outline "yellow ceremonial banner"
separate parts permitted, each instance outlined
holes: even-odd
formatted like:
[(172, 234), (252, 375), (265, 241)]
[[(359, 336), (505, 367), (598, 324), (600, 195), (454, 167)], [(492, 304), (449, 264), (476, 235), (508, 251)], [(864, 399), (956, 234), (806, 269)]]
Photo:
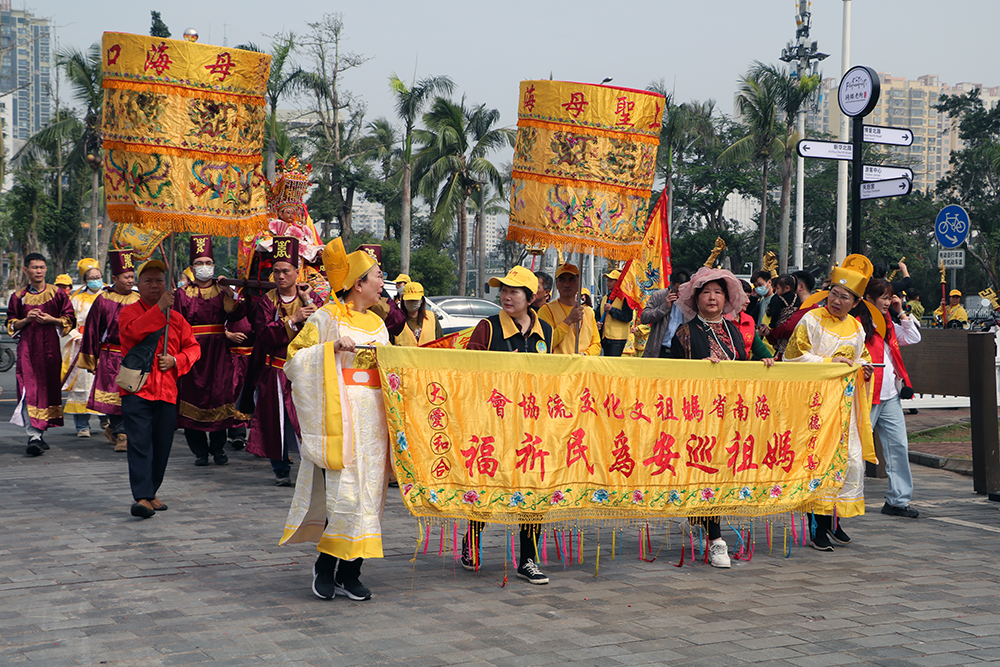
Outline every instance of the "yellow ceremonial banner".
[(265, 95), (271, 56), (246, 50), (136, 35), (107, 32), (102, 43), (104, 101), (103, 138), (107, 210), (111, 220), (169, 231), (189, 231), (230, 236), (258, 231), (266, 225), (266, 206), (263, 174), (261, 169), (265, 110)]
[(169, 236), (169, 232), (155, 229), (140, 228), (135, 225), (124, 223), (116, 224), (112, 242), (115, 249), (132, 249), (135, 262), (142, 262), (149, 258), (162, 241)]
[(481, 520), (506, 524), (584, 519), (648, 519), (678, 516), (752, 516), (806, 509), (823, 498), (835, 497), (844, 481), (852, 409), (861, 372), (840, 364), (778, 364), (771, 368), (756, 363), (530, 355), (380, 346), (378, 356), (396, 474), (406, 506), (414, 516)]
[[(641, 253), (639, 257), (630, 261), (623, 271), (612, 296), (620, 295), (626, 299), (630, 307), (640, 315), (653, 292), (666, 288), (670, 283), (671, 257), (667, 211), (668, 197), (664, 190), (650, 215), (643, 240)], [(640, 319), (636, 316), (635, 323)]]
[(647, 91), (568, 82), (542, 80), (521, 82), (517, 141), (515, 147), (509, 238), (529, 245), (552, 245), (566, 251), (596, 250), (603, 256), (625, 260), (638, 255), (647, 217), (650, 189), (653, 182), (664, 100), (662, 96)]

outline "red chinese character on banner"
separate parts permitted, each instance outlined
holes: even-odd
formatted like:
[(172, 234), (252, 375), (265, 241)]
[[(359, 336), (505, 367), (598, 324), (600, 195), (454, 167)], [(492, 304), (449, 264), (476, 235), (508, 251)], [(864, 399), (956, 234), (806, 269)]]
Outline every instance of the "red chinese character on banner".
[(614, 393), (607, 394), (603, 404), (606, 410), (608, 417), (613, 417), (617, 419), (624, 419), (624, 413), (621, 407), (621, 399), (617, 398)]
[(448, 423), (448, 415), (442, 408), (438, 407), (431, 411), (428, 417), (429, 422), (432, 429), (439, 430), (446, 428)]
[(521, 457), (516, 463), (516, 467), (520, 468), (522, 472), (534, 471), (536, 459), (540, 464), (540, 472), (541, 480), (544, 481), (545, 472), (544, 457), (549, 455), (549, 452), (538, 447), (541, 443), (541, 438), (527, 433), (525, 433), (525, 439), (521, 444), (526, 445), (515, 452), (516, 456)]
[(213, 75), (221, 75), (217, 81), (224, 82), (226, 78), (230, 75), (235, 65), (229, 52), (225, 52), (217, 55), (216, 63), (204, 66)]
[(820, 430), (821, 424), (820, 418), (818, 414), (811, 414), (808, 426), (809, 430), (814, 431)]
[(585, 388), (581, 400), (581, 414), (588, 412), (598, 415), (594, 406), (593, 398), (589, 388)]
[(658, 417), (663, 421), (670, 420), (680, 420), (674, 414), (672, 399), (672, 397), (665, 397), (661, 394), (659, 394), (655, 405)]
[(499, 461), (493, 455), (495, 448), (493, 444), (495, 440), (493, 436), (486, 436), (481, 439), (477, 436), (473, 436), (470, 440), (472, 447), (460, 451), (466, 459), (465, 467), (469, 470), (470, 477), (473, 476), (473, 468), (475, 467), (479, 474), (484, 474), (493, 478), (498, 469)]
[(809, 454), (805, 463), (804, 462), (804, 467), (811, 472), (816, 470), (819, 466), (820, 460), (813, 454)]
[(672, 461), (680, 457), (680, 453), (674, 452), (672, 448), (675, 443), (675, 438), (671, 435), (661, 432), (653, 447), (653, 456), (642, 461), (644, 466), (654, 465), (658, 468), (650, 473), (653, 476), (662, 474), (665, 470), (669, 470), (676, 477), (676, 472)]
[(655, 106), (655, 110), (653, 116), (653, 121), (648, 125), (648, 129), (658, 129), (661, 127), (660, 114), (660, 106), (658, 101)]
[(579, 428), (571, 432), (569, 441), (567, 447), (567, 467), (582, 459), (589, 474), (594, 474), (595, 467), (589, 461), (586, 454), (588, 447), (582, 443), (586, 434), (584, 430)]
[(427, 397), (429, 402), (433, 405), (437, 405), (441, 404), (447, 400), (447, 393), (443, 386), (437, 382), (430, 382), (427, 387)]
[(575, 92), (571, 94), (569, 102), (561, 104), (575, 119), (583, 112), (585, 108), (589, 103), (582, 92)]
[(609, 468), (609, 472), (621, 472), (628, 479), (634, 470), (636, 464), (630, 455), (628, 444), (628, 439), (622, 430), (615, 439), (612, 453), (616, 458)]
[(703, 410), (700, 406), (700, 400), (698, 395), (694, 395), (690, 397), (684, 397), (682, 401), (682, 412), (686, 420), (689, 421), (695, 420), (701, 422), (704, 416)]
[(435, 433), (431, 440), (431, 447), (434, 452), (439, 455), (443, 454), (449, 450), (451, 446), (451, 443), (448, 437), (443, 433)]
[(822, 403), (822, 398), (819, 392), (815, 392), (811, 398), (809, 404), (809, 408), (813, 409), (821, 407)]
[(642, 409), (645, 405), (637, 399), (635, 404), (632, 407), (630, 413), (630, 419), (637, 421), (641, 419), (651, 424), (651, 419), (643, 413)]
[(526, 395), (522, 394), (522, 399), (518, 404), (523, 410), (524, 419), (537, 419), (540, 414), (540, 409), (533, 394)]
[(441, 479), (449, 475), (451, 470), (451, 464), (443, 457), (437, 460), (431, 469), (432, 475), (437, 479)]
[(116, 64), (121, 54), (121, 44), (115, 44), (108, 49), (107, 54), (107, 65), (110, 66)]
[(570, 418), (574, 415), (570, 412), (560, 396), (558, 394), (549, 397), (547, 403), (547, 410), (550, 418)]
[(529, 112), (533, 112), (535, 104), (535, 95), (534, 97), (535, 88), (532, 84), (525, 92), (523, 103), (524, 109)]
[(619, 96), (617, 99), (617, 104), (615, 112), (617, 119), (616, 125), (624, 125), (635, 126), (631, 121), (631, 113), (634, 109), (635, 105), (635, 101), (630, 101), (626, 96)]
[(818, 443), (818, 436), (814, 435), (810, 439), (807, 444), (807, 448), (810, 450), (816, 450)]
[(712, 452), (717, 442), (716, 436), (699, 436), (693, 433), (686, 444), (686, 448), (688, 453), (688, 460), (684, 465), (712, 474), (718, 473), (718, 469), (707, 465), (712, 462)]
[(724, 418), (725, 414), (725, 408), (727, 399), (726, 396), (719, 394), (713, 401), (713, 405), (710, 411), (720, 418)]
[(740, 433), (737, 431), (732, 442), (725, 450), (731, 455), (727, 462), (727, 467), (729, 467), (734, 475), (738, 472), (758, 468), (758, 464), (753, 463), (753, 452), (755, 444), (755, 440), (753, 435), (748, 435), (742, 442), (742, 459), (738, 466), (737, 461), (741, 447), (741, 440)]
[(767, 419), (770, 415), (770, 409), (768, 403), (767, 397), (763, 395), (757, 396), (755, 407), (755, 414), (758, 419)]
[(774, 433), (772, 439), (767, 442), (767, 451), (762, 461), (764, 465), (773, 470), (774, 467), (781, 467), (786, 473), (790, 472), (795, 457), (795, 453), (791, 448), (790, 431), (786, 431), (782, 434)]
[(734, 418), (741, 421), (747, 421), (749, 414), (749, 408), (746, 404), (741, 394), (738, 394), (737, 401), (732, 410)]
[(146, 54), (144, 70), (148, 72), (151, 69), (155, 70), (157, 75), (162, 75), (165, 71), (169, 69), (173, 62), (167, 53), (169, 47), (162, 41), (159, 46), (152, 46)]
[(512, 404), (513, 402), (494, 388), (491, 395), (487, 401), (495, 410), (498, 417), (504, 418), (505, 414), (505, 408), (507, 404)]

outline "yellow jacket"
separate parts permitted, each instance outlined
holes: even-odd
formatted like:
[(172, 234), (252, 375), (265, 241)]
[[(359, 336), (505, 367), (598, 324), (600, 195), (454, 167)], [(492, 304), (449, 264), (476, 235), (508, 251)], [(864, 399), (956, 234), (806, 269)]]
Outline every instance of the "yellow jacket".
[[(576, 354), (576, 333), (575, 326), (567, 325), (564, 321), (571, 309), (558, 301), (551, 301), (542, 306), (538, 312), (538, 317), (549, 324), (553, 328), (551, 353), (562, 354)], [(601, 349), (600, 338), (596, 324), (596, 319), (593, 309), (587, 306), (583, 306), (584, 313), (581, 321), (579, 353), (584, 355), (595, 356), (600, 355)]]

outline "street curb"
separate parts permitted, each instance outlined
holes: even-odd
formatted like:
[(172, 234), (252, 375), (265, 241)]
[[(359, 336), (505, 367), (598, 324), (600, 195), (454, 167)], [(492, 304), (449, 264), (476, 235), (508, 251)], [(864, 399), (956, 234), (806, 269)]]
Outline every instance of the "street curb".
[(969, 476), (973, 476), (973, 465), (971, 459), (963, 459), (946, 457), (913, 451), (909, 451), (908, 455), (910, 463), (935, 468), (943, 469), (952, 472)]

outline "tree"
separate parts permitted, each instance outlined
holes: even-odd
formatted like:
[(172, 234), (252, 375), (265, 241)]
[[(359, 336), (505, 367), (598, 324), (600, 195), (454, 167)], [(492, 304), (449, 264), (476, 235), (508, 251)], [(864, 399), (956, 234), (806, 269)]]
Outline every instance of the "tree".
[(389, 78), (389, 85), (394, 97), (398, 117), (403, 122), (402, 173), (400, 234), (401, 252), (401, 269), (403, 273), (409, 272), (412, 205), (412, 193), (411, 189), (413, 158), (413, 135), (416, 121), (423, 107), (433, 94), (451, 95), (454, 85), (448, 76), (427, 77), (413, 82), (408, 86), (394, 72)]
[(459, 295), (466, 294), (468, 235), (467, 206), (469, 197), (481, 187), (480, 182), (489, 182), (498, 192), (503, 192), (502, 174), (485, 156), (500, 148), (514, 145), (515, 131), (509, 128), (494, 128), (500, 117), (499, 111), (486, 108), (484, 104), (466, 109), (464, 101), (456, 103), (438, 96), (424, 117), (425, 130), (420, 131), (418, 137), (425, 144), (418, 157), (426, 163), (428, 175), (432, 178), (443, 180), (432, 222), (438, 234), (450, 227), (453, 221), (457, 222)]
[(150, 11), (152, 22), (150, 32), (149, 34), (154, 37), (165, 38), (171, 38), (171, 32), (161, 18), (161, 13), (157, 11)]
[(773, 66), (756, 62), (749, 73), (754, 80), (767, 81), (777, 93), (777, 106), (784, 120), (784, 135), (782, 139), (784, 153), (781, 171), (782, 180), (780, 201), (779, 272), (786, 273), (788, 266), (788, 238), (790, 219), (790, 201), (793, 158), (796, 154), (796, 146), (799, 139), (795, 127), (798, 115), (810, 97), (820, 84), (819, 75), (799, 77)]
[(379, 118), (368, 124), (369, 133), (361, 142), (364, 149), (366, 158), (376, 163), (379, 169), (379, 177), (366, 184), (365, 191), (366, 199), (383, 205), (383, 219), (385, 223), (385, 239), (391, 238), (390, 209), (398, 202), (400, 193), (394, 181), (399, 170), (402, 151), (399, 146), (400, 141), (395, 127), (385, 118)]
[(777, 108), (779, 94), (773, 81), (766, 77), (755, 78), (752, 72), (742, 76), (736, 99), (736, 110), (746, 131), (746, 135), (729, 146), (718, 158), (723, 162), (751, 161), (761, 170), (761, 206), (759, 218), (758, 266), (763, 266), (767, 221), (768, 175), (771, 162), (779, 157), (785, 148), (780, 136), (777, 121)]

